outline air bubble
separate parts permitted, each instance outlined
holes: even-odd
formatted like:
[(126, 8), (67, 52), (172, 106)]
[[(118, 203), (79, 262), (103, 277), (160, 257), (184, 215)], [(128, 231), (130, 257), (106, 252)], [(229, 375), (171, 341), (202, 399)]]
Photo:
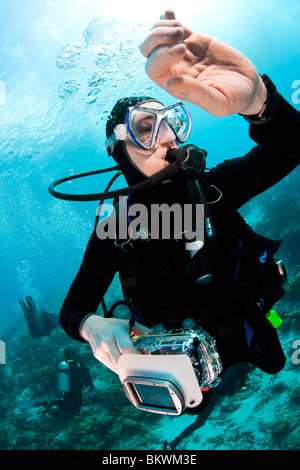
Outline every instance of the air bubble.
[(65, 99), (63, 100), (68, 100), (74, 97), (78, 92), (81, 86), (80, 82), (77, 79), (73, 78), (72, 79), (68, 79), (63, 82), (60, 86), (58, 91), (60, 98)]
[(81, 44), (77, 43), (70, 43), (62, 48), (58, 54), (55, 62), (57, 67), (61, 69), (68, 69), (76, 66), (79, 61), (82, 50)]

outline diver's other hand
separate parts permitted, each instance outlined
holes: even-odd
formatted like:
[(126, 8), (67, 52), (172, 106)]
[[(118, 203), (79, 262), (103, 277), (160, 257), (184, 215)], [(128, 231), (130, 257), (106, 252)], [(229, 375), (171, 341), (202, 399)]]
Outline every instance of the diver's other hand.
[[(111, 318), (105, 318), (98, 315), (90, 315), (83, 323), (80, 334), (84, 339), (90, 343), (94, 356), (107, 367), (117, 373), (117, 361), (122, 354), (137, 354), (129, 334), (129, 321), (127, 320)], [(133, 333), (139, 335), (143, 334), (150, 330), (136, 322), (132, 330)]]
[(146, 38), (142, 43), (140, 47), (142, 54), (147, 58), (146, 71), (150, 78), (162, 88), (177, 98), (193, 103), (216, 116), (224, 116), (234, 114), (257, 114), (263, 109), (267, 94), (265, 86), (254, 65), (245, 56), (235, 49), (218, 40), (200, 33), (196, 33), (185, 27), (176, 19), (173, 10), (168, 10), (158, 22), (156, 22)]

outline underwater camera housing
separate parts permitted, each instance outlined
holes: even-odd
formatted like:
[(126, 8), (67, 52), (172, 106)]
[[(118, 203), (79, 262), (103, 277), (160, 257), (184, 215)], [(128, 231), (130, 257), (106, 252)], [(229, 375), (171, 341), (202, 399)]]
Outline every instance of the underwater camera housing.
[(187, 408), (193, 408), (199, 405), (203, 398), (202, 391), (215, 387), (220, 381), (219, 375), (222, 371), (222, 364), (216, 346), (215, 340), (202, 329), (195, 324), (191, 327), (187, 327), (189, 319), (184, 322), (184, 329), (167, 331), (162, 327), (160, 332), (157, 328), (142, 336), (133, 338), (133, 343), (140, 355), (125, 354), (120, 357), (118, 364), (118, 373), (128, 399), (139, 409), (150, 412), (171, 415), (179, 415)]

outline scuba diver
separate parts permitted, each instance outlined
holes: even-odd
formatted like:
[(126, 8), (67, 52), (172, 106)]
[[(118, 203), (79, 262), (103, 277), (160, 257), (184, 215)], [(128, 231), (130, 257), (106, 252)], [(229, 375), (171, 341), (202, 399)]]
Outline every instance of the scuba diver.
[[(61, 325), (67, 334), (77, 341), (89, 343), (96, 358), (119, 375), (121, 358), (130, 356), (134, 362), (139, 358), (131, 336), (147, 335), (157, 324), (163, 324), (166, 331), (182, 329), (182, 321), (190, 317), (205, 335), (209, 356), (215, 360), (217, 354), (210, 345), (215, 344), (222, 367), (220, 377), (233, 366), (243, 362), (254, 366), (269, 374), (275, 374), (282, 370), (286, 361), (275, 327), (273, 306), (284, 294), (285, 271), (281, 262), (276, 262), (275, 255), (281, 243), (256, 234), (237, 211), (248, 201), (277, 183), (298, 166), (300, 158), (299, 140), (300, 114), (280, 94), (269, 77), (259, 75), (252, 63), (238, 51), (221, 42), (190, 30), (179, 22), (172, 11), (167, 11), (162, 19), (157, 22), (140, 47), (146, 59), (146, 70), (151, 79), (171, 95), (192, 103), (217, 117), (238, 114), (250, 124), (250, 136), (256, 144), (246, 155), (225, 161), (208, 170), (206, 166), (206, 151), (185, 144), (191, 131), (191, 116), (182, 101), (168, 107), (151, 96), (124, 97), (116, 103), (107, 121), (106, 130), (108, 152), (117, 163), (130, 187), (141, 187), (146, 182), (146, 189), (132, 192), (117, 203), (115, 213), (97, 224), (91, 236), (80, 267), (63, 304), (60, 314)], [(126, 203), (129, 208), (139, 205), (147, 208), (150, 215), (154, 206), (178, 204), (182, 207), (196, 202), (204, 207), (204, 240), (191, 240), (172, 232), (168, 239), (150, 236), (154, 228), (151, 219), (147, 221), (148, 236), (127, 232), (124, 238), (120, 232), (122, 205)], [(124, 297), (132, 313), (130, 321), (96, 313), (98, 307), (118, 271)], [(205, 410), (218, 387), (203, 387), (202, 403), (193, 408), (186, 407), (186, 411), (195, 414)], [(117, 222), (114, 236), (102, 237), (113, 218)], [(169, 173), (176, 167), (177, 175)]]
[(18, 407), (25, 409), (31, 408), (44, 407), (42, 411), (37, 415), (27, 420), (27, 422), (31, 421), (46, 413), (56, 406), (58, 411), (73, 412), (78, 412), (81, 410), (83, 397), (83, 387), (90, 387), (85, 396), (89, 399), (93, 399), (95, 395), (95, 390), (92, 378), (87, 368), (81, 361), (77, 359), (74, 351), (70, 348), (66, 348), (63, 352), (64, 359), (58, 366), (58, 391), (63, 392), (64, 398), (62, 399), (50, 400), (39, 400), (32, 402), (20, 402)]
[(54, 402), (58, 410), (78, 412), (81, 410), (82, 402), (82, 397), (83, 387), (89, 387), (89, 389), (85, 396), (90, 399), (95, 397), (95, 391), (91, 375), (84, 364), (76, 358), (74, 351), (70, 348), (66, 348), (63, 353), (64, 361), (58, 365), (58, 390), (64, 393), (64, 400)]
[(46, 312), (42, 310), (37, 310), (35, 303), (31, 296), (27, 296), (24, 300), (20, 298), (19, 303), (23, 311), (24, 315), (30, 334), (32, 338), (36, 338), (45, 336), (50, 335), (55, 328), (59, 325), (59, 315)]

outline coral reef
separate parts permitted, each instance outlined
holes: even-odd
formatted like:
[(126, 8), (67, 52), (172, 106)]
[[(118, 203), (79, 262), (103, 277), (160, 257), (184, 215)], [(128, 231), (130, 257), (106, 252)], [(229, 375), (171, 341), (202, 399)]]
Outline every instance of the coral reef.
[[(147, 415), (134, 408), (126, 398), (121, 384), (117, 376), (100, 364), (93, 356), (89, 346), (73, 342), (58, 328), (48, 337), (32, 339), (26, 329), (26, 324), (20, 318), (17, 325), (13, 325), (1, 335), (8, 346), (8, 357), (5, 365), (1, 365), (0, 395), (1, 399), (0, 411), (2, 424), (0, 431), (0, 449), (56, 450), (73, 449), (130, 449), (134, 441), (136, 448), (151, 448), (151, 444), (156, 440), (155, 435), (151, 440), (151, 429), (155, 430), (159, 425), (160, 416), (156, 415)], [(97, 391), (94, 400), (89, 400), (84, 397), (83, 407), (79, 413), (62, 412), (53, 407), (48, 413), (38, 417), (42, 408), (26, 408), (26, 402), (44, 399), (52, 399), (60, 397), (57, 387), (57, 364), (61, 359), (63, 349), (71, 344), (90, 371)], [(37, 417), (28, 422), (26, 420)]]
[(286, 288), (287, 299), (293, 302), (299, 302), (300, 300), (300, 268), (296, 268), (296, 273), (288, 280)]
[[(195, 418), (187, 415), (177, 418), (172, 418), (139, 411), (128, 402), (120, 403), (125, 397), (122, 387), (117, 376), (100, 364), (92, 355), (89, 345), (72, 342), (60, 329), (55, 330), (50, 337), (32, 339), (19, 318), (17, 329), (15, 324), (8, 329), (4, 338), (8, 346), (8, 356), (6, 365), (2, 365), (0, 386), (1, 406), (0, 449), (51, 450), (114, 450), (141, 449), (145, 450), (160, 449), (165, 437), (170, 440), (180, 434)], [(277, 376), (269, 376), (256, 369), (250, 373), (246, 385), (231, 398), (226, 397), (218, 403), (204, 428), (200, 428), (178, 445), (177, 449), (296, 449), (300, 447), (297, 412), (299, 407), (300, 387), (297, 381), (298, 366), (291, 366), (290, 338), (295, 336), (293, 322), (283, 331), (282, 341), (286, 350), (288, 367)], [(54, 408), (47, 413), (28, 422), (26, 420), (39, 416), (40, 408), (25, 409), (18, 406), (19, 402), (46, 398), (50, 399), (59, 395), (56, 389), (56, 366), (61, 358), (62, 350), (71, 344), (88, 368), (93, 378), (97, 393), (93, 400), (84, 399), (83, 406), (79, 413), (71, 413), (61, 412)]]

